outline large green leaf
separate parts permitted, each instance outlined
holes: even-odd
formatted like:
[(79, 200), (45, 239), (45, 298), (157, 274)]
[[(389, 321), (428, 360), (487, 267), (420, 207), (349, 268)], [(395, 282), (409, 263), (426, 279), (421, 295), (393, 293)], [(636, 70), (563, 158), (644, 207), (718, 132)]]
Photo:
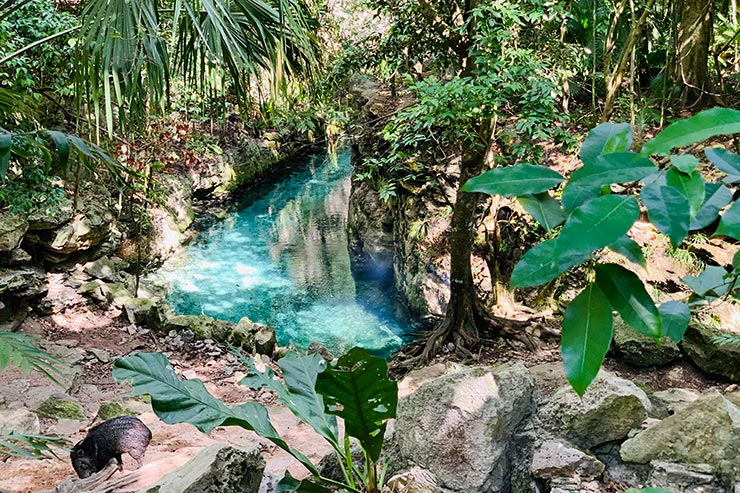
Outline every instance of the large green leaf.
[(715, 232), (715, 235), (722, 235), (731, 237), (735, 239), (740, 239), (740, 205), (738, 205), (738, 200), (731, 205), (731, 207), (722, 214), (719, 224)]
[(740, 155), (729, 151), (723, 148), (711, 148), (705, 150), (705, 155), (717, 168), (731, 176), (736, 177), (740, 176)]
[(566, 252), (559, 247), (558, 238), (549, 240), (536, 245), (525, 253), (513, 270), (510, 283), (512, 287), (530, 287), (543, 284), (555, 278), (567, 269), (583, 262), (589, 257), (591, 252), (586, 251)]
[(628, 151), (632, 144), (632, 137), (630, 125), (626, 123), (617, 124), (607, 123), (602, 123), (589, 132), (581, 148), (579, 156), (586, 166), (593, 163), (597, 156), (611, 153)]
[(586, 252), (590, 253), (613, 243), (628, 231), (639, 216), (639, 206), (637, 200), (631, 196), (623, 196), (611, 194), (599, 197), (584, 204), (573, 211), (566, 221), (557, 240), (565, 256), (579, 252)]
[(724, 267), (708, 265), (698, 276), (685, 276), (681, 279), (693, 292), (702, 297), (719, 297), (724, 296), (727, 292), (731, 281), (727, 278), (728, 274)]
[(564, 181), (563, 177), (555, 171), (543, 166), (524, 163), (512, 167), (496, 168), (470, 179), (459, 190), (466, 192), (480, 192), (492, 195), (517, 196), (544, 192)]
[(327, 411), (344, 419), (346, 433), (358, 440), (372, 462), (377, 462), (381, 452), (387, 420), (395, 417), (398, 397), (397, 383), (387, 377), (387, 362), (382, 358), (372, 355), (364, 349), (355, 347), (327, 368), (323, 373), (319, 374), (316, 385), (316, 391), (323, 395), (327, 407)]
[(596, 156), (592, 162), (574, 171), (568, 181), (563, 191), (561, 200), (565, 208), (570, 211), (599, 194), (602, 186), (617, 183), (623, 183), (640, 180), (657, 172), (657, 168), (650, 159), (633, 152), (619, 152)]
[(630, 261), (635, 263), (643, 267), (646, 267), (646, 262), (642, 248), (642, 247), (626, 235), (624, 235), (608, 246), (613, 251), (623, 256)]
[(691, 314), (687, 304), (677, 301), (668, 301), (658, 306), (662, 323), (662, 335), (667, 336), (677, 343), (681, 341), (689, 323)]
[(0, 133), (0, 179), (3, 179), (6, 175), (9, 168), (10, 157), (12, 144), (12, 134), (8, 133)]
[(726, 186), (716, 183), (705, 183), (705, 198), (704, 202), (690, 223), (690, 230), (694, 230), (701, 229), (708, 226), (717, 219), (720, 210), (726, 206), (732, 199), (733, 194)]
[(65, 170), (68, 163), (70, 152), (70, 146), (68, 137), (63, 133), (58, 131), (48, 130), (46, 132), (55, 144), (57, 151), (59, 165), (60, 169)]
[(662, 333), (662, 327), (660, 314), (652, 299), (645, 289), (643, 282), (631, 271), (617, 264), (598, 264), (596, 268), (596, 283), (609, 300), (610, 304), (620, 315), (625, 322), (639, 332), (653, 338), (658, 341)]
[(286, 470), (284, 476), (275, 487), (275, 493), (332, 493), (333, 490), (330, 490), (307, 479), (301, 480), (292, 477), (289, 471)]
[(336, 417), (325, 412), (325, 405), (322, 396), (316, 392), (315, 387), (318, 374), (325, 369), (326, 364), (323, 358), (317, 354), (303, 356), (290, 352), (278, 361), (283, 374), (284, 386), (270, 368), (266, 367), (264, 372), (259, 371), (251, 358), (245, 358), (238, 352), (242, 362), (248, 369), (248, 374), (240, 383), (254, 389), (265, 387), (275, 391), (280, 401), (289, 408), (294, 415), (309, 425), (324, 438), (331, 443), (336, 450), (340, 450)]
[(667, 235), (674, 246), (678, 246), (688, 234), (690, 223), (690, 210), (689, 205), (684, 195), (673, 187), (662, 185), (656, 182), (644, 187), (640, 194), (640, 198), (647, 209), (650, 220), (657, 229)]
[(694, 172), (697, 168), (699, 164), (699, 160), (694, 156), (690, 154), (683, 154), (676, 156), (671, 156), (670, 161), (671, 161), (671, 165), (681, 172), (689, 174)]
[(720, 135), (730, 135), (740, 132), (740, 111), (727, 108), (712, 108), (698, 113), (687, 119), (678, 121), (670, 125), (655, 137), (644, 144), (640, 154), (651, 155), (655, 154), (668, 155), (673, 148), (687, 146)]
[(204, 433), (208, 433), (218, 426), (238, 426), (254, 431), (261, 436), (268, 439), (292, 455), (314, 474), (318, 477), (318, 470), (305, 455), (291, 448), (279, 435), (270, 422), (266, 408), (259, 403), (250, 402), (230, 408), (208, 392), (199, 379), (183, 381), (178, 378), (166, 357), (160, 353), (136, 353), (117, 360), (113, 368), (113, 377), (119, 383), (127, 382), (131, 384), (135, 395), (150, 394), (152, 409), (160, 419), (169, 424), (184, 422), (190, 423)]
[(693, 218), (701, 207), (704, 202), (705, 194), (705, 181), (699, 173), (695, 172), (688, 174), (681, 172), (676, 169), (670, 169), (665, 175), (666, 185), (673, 187), (684, 195), (689, 205), (690, 217)]
[(518, 201), (527, 212), (532, 215), (537, 222), (544, 228), (549, 231), (563, 223), (567, 217), (559, 202), (552, 197), (549, 192), (544, 192), (537, 194), (529, 194), (518, 197)]
[(562, 325), (561, 349), (564, 368), (568, 381), (576, 392), (582, 396), (597, 374), (611, 343), (612, 337), (613, 319), (609, 300), (595, 283), (591, 283), (571, 302), (566, 310)]

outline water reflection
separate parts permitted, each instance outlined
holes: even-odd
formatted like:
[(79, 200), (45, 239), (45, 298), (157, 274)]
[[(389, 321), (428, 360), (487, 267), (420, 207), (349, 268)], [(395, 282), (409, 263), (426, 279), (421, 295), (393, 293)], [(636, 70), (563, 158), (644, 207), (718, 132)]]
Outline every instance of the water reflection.
[(255, 191), (241, 204), (242, 208), (204, 233), (178, 257), (170, 260), (157, 275), (170, 281), (173, 289), (168, 300), (177, 314), (204, 314), (236, 322), (244, 315), (255, 321), (275, 326), (280, 343), (305, 347), (313, 340), (320, 342), (337, 354), (357, 344), (375, 353), (386, 355), (401, 345), (403, 332), (410, 332), (405, 322), (400, 320), (386, 289), (353, 277), (347, 245), (346, 229), (351, 167), (349, 150), (344, 150), (332, 160), (322, 155), (311, 157), (305, 167), (294, 169), (282, 180)]

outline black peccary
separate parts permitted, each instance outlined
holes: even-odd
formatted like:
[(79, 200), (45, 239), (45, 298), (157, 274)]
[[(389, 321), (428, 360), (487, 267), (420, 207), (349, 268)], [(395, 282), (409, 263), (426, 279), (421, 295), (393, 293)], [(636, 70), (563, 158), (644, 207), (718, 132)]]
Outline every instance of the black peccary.
[(106, 421), (90, 429), (86, 438), (75, 445), (71, 452), (72, 465), (80, 478), (86, 478), (103, 469), (113, 457), (119, 465), (119, 471), (123, 469), (122, 454), (127, 453), (137, 461), (138, 468), (142, 466), (146, 449), (151, 439), (152, 435), (148, 427), (137, 418), (129, 416), (120, 416)]

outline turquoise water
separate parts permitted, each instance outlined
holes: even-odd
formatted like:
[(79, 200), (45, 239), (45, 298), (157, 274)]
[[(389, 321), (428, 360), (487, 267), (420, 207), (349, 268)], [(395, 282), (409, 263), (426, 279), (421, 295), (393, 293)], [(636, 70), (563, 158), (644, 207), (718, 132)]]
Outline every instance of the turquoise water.
[(320, 342), (337, 355), (356, 345), (364, 347), (375, 354), (387, 355), (403, 344), (403, 334), (412, 330), (393, 302), (392, 286), (384, 279), (355, 279), (351, 269), (346, 232), (351, 166), (349, 149), (332, 158), (323, 154), (312, 156), (273, 183), (250, 192), (236, 211), (203, 233), (178, 256), (168, 261), (156, 276), (169, 280), (172, 288), (167, 301), (177, 314), (203, 314), (235, 322), (245, 316), (256, 322), (274, 326), (280, 344), (305, 348), (312, 341)]

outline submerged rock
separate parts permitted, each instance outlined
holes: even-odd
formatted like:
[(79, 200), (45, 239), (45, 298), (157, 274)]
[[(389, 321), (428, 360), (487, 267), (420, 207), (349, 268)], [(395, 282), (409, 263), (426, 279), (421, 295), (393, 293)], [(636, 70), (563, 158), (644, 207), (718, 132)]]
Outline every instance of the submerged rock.
[(247, 450), (239, 449), (223, 444), (214, 444), (203, 450), (183, 466), (160, 479), (155, 485), (147, 490), (151, 493), (258, 493), (265, 465), (264, 460), (257, 449)]
[(630, 430), (639, 427), (652, 407), (647, 395), (633, 383), (602, 370), (581, 398), (569, 387), (564, 387), (555, 392), (540, 410), (537, 416), (539, 426), (554, 436), (566, 438), (583, 447), (587, 448), (610, 441), (626, 438)]
[(521, 363), (497, 368), (465, 368), (424, 383), (412, 393), (399, 401), (392, 444), (389, 448), (389, 464), (402, 470), (405, 465), (422, 465), (435, 474), (441, 487), (454, 491), (483, 493), (501, 491), (509, 477), (512, 466), (509, 460), (511, 438), (518, 426), (534, 409), (534, 379)]
[(624, 442), (621, 447), (620, 452), (622, 459), (627, 462), (647, 463), (653, 460), (661, 460), (691, 464), (709, 464), (712, 472), (726, 479), (740, 480), (740, 409), (715, 390), (710, 390), (681, 410)]

